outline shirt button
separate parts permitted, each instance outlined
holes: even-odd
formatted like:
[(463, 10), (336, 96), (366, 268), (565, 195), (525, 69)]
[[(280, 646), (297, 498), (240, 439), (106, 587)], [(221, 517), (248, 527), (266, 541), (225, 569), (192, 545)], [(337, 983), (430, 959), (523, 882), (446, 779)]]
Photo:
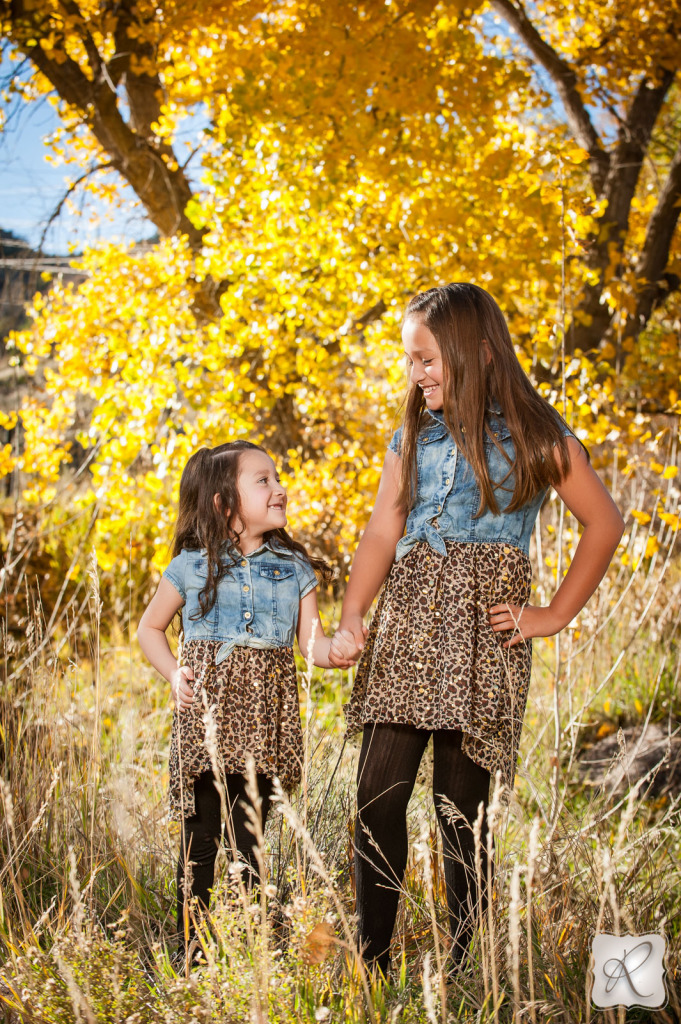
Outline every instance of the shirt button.
[(451, 481), (450, 482), (450, 478), (446, 478), (445, 481), (445, 485), (449, 485)]
[(456, 451), (456, 448), (451, 448), (449, 453), (450, 455), (454, 455)]
[(276, 576), (280, 575), (280, 571), (275, 569), (274, 571), (274, 575)]
[(442, 507), (443, 506), (439, 505), (437, 507), (437, 511), (439, 514), (442, 510)]
[(244, 618), (248, 620), (251, 616), (251, 613), (249, 612), (245, 612), (244, 614)]
[(244, 585), (242, 589), (243, 589), (244, 592), (248, 592), (250, 589), (249, 585)]
[(241, 567), (245, 567), (249, 564), (248, 563), (246, 559), (243, 559), (240, 563)]

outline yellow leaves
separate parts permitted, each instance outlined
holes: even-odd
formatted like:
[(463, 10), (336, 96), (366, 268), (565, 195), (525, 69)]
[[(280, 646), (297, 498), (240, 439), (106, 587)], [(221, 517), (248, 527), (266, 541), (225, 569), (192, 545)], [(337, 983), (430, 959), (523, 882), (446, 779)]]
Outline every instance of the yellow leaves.
[(586, 326), (590, 326), (593, 321), (592, 315), (587, 313), (580, 309), (576, 309), (574, 312), (574, 318), (576, 322), (582, 324)]
[(662, 473), (662, 478), (666, 480), (669, 479), (674, 479), (678, 474), (678, 466), (674, 466), (670, 465), (670, 466), (665, 467)]
[(0, 428), (7, 430), (13, 430), (17, 423), (17, 412), (11, 412), (8, 413), (0, 410)]
[(96, 552), (97, 562), (100, 568), (104, 571), (110, 571), (116, 564), (118, 559), (116, 553), (111, 550), (102, 550), (100, 547)]
[(563, 192), (560, 187), (550, 183), (543, 183), (540, 187), (539, 191), (542, 204), (561, 204), (563, 197)]
[(646, 544), (644, 552), (644, 557), (647, 558), (652, 557), (660, 548), (659, 541), (655, 535), (652, 535), (647, 538)]
[(144, 482), (146, 490), (151, 494), (157, 494), (163, 491), (164, 486), (162, 480), (158, 475), (149, 471), (144, 475)]
[(14, 470), (18, 460), (13, 455), (13, 447), (9, 442), (0, 449), (0, 478), (5, 476)]
[(663, 511), (659, 511), (658, 514), (662, 522), (671, 527), (674, 532), (678, 531), (680, 523), (680, 516), (675, 513), (671, 513)]
[(645, 525), (651, 521), (651, 515), (643, 511), (637, 510), (633, 510), (631, 514), (634, 519), (641, 525)]
[(583, 163), (589, 159), (589, 155), (587, 151), (581, 147), (575, 146), (564, 151), (562, 155), (565, 159), (574, 164), (579, 164)]

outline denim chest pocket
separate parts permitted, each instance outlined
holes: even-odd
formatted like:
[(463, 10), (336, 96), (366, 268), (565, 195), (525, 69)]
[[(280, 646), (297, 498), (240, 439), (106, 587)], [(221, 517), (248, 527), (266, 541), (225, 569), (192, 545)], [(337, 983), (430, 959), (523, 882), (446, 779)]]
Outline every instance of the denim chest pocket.
[(292, 636), (297, 619), (299, 600), (299, 591), (298, 582), (294, 567), (280, 562), (259, 564), (258, 570), (260, 578), (255, 597), (256, 606), (255, 610), (257, 622), (261, 618), (266, 620), (271, 619), (274, 635), (277, 639), (292, 643)]
[(208, 575), (208, 569), (205, 559), (197, 559), (190, 562), (188, 567), (187, 590), (187, 600), (186, 609), (192, 622), (191, 632), (193, 636), (212, 634), (217, 627), (219, 616), (219, 600), (217, 596), (214, 604), (206, 616), (202, 613), (199, 601), (199, 593), (205, 588)]

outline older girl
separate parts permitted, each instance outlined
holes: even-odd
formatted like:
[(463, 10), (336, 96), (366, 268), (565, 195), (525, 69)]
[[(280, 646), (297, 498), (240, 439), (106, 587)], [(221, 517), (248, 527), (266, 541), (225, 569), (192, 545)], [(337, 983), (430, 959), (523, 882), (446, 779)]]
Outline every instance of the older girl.
[[(623, 519), (592, 467), (587, 452), (555, 410), (534, 389), (517, 359), (504, 317), (491, 295), (473, 284), (457, 283), (420, 293), (407, 306), (401, 334), (410, 374), (404, 421), (390, 442), (371, 519), (357, 549), (331, 657), (353, 657), (364, 646), (347, 712), (348, 731), (363, 731), (358, 773), (358, 809), (355, 833), (359, 939), (368, 962), (388, 972), (390, 943), (407, 856), (406, 811), (421, 758), (432, 735), (434, 757), (433, 788), (445, 855), (444, 863), (454, 966), (464, 956), (484, 893), (476, 892), (473, 828), (480, 802), (488, 803), (490, 778), (500, 768), (503, 781), (512, 789), (531, 672), (531, 637), (557, 634), (580, 611), (605, 574), (623, 531)], [(530, 538), (538, 511), (551, 485), (584, 528), (571, 566), (548, 606), (531, 606)], [(368, 636), (362, 621), (385, 580)]]

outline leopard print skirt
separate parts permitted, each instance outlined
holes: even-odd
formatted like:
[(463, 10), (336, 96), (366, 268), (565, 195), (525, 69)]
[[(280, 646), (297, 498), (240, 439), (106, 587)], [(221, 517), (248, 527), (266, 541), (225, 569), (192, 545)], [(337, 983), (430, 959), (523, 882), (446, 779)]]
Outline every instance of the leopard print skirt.
[(180, 820), (195, 813), (193, 780), (203, 772), (214, 770), (215, 763), (223, 774), (245, 772), (248, 755), (254, 758), (256, 771), (270, 777), (278, 776), (284, 790), (290, 790), (300, 780), (303, 755), (303, 745), (294, 655), (291, 647), (263, 650), (237, 646), (225, 661), (216, 666), (215, 657), (222, 641), (189, 640), (184, 647), (184, 661), (194, 669), (194, 701), (187, 710), (174, 710), (169, 769), (170, 819)]
[(508, 602), (521, 605), (528, 602), (531, 589), (531, 565), (527, 554), (509, 544), (446, 541), (446, 558), (424, 543), (419, 543), (392, 566), (379, 599), (356, 674), (350, 701), (344, 708), (349, 735), (370, 723), (402, 723), (429, 730), (454, 729), (462, 731), (462, 751), (493, 776), (500, 768), (503, 782), (512, 790), (531, 673), (532, 640), (527, 640), (504, 650), (502, 643), (511, 637), (510, 631), (494, 633), (485, 612), (496, 603)]

